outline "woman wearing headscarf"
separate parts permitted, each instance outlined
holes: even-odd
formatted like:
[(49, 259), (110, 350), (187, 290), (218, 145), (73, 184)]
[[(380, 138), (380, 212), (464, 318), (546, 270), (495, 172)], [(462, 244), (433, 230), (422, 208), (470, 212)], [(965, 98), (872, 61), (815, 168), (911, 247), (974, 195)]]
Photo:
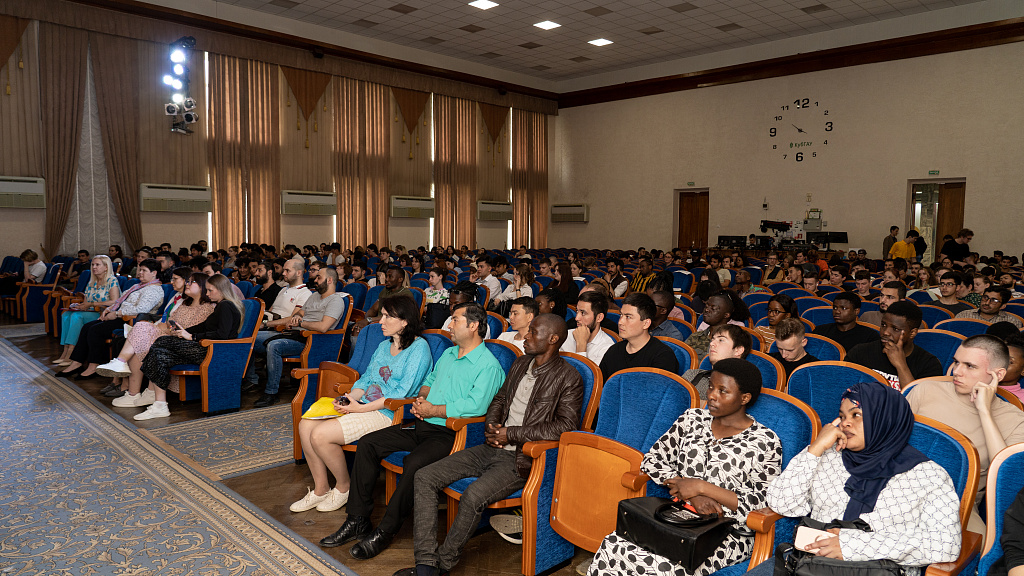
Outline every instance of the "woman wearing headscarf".
[[(908, 444), (914, 425), (914, 416), (905, 398), (896, 390), (876, 382), (855, 384), (843, 394), (839, 418), (824, 426), (811, 445), (792, 459), (786, 469), (768, 488), (767, 505), (777, 513), (791, 517), (808, 516), (821, 522), (862, 520), (871, 527), (871, 532), (854, 529), (831, 529), (833, 537), (816, 541), (807, 550), (830, 558), (857, 561), (888, 559), (902, 565), (908, 576), (917, 576), (923, 567), (933, 563), (952, 562), (958, 557), (961, 545), (960, 502), (947, 471)], [(772, 572), (772, 560), (756, 567), (751, 573)]]

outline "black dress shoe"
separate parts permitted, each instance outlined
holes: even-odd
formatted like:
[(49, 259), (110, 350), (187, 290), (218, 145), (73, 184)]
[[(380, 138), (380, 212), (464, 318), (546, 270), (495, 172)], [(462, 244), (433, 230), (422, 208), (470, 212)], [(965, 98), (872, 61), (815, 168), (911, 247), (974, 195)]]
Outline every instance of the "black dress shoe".
[(70, 378), (78, 375), (86, 369), (86, 365), (83, 365), (69, 371), (58, 372), (57, 374), (58, 376)]
[(375, 557), (385, 550), (392, 542), (394, 535), (384, 532), (378, 528), (351, 548), (350, 553), (354, 558), (361, 560), (366, 560)]
[(73, 380), (78, 381), (83, 381), (93, 379), (101, 376), (95, 372), (91, 374), (85, 375), (80, 373), (74, 376), (73, 375)]
[(336, 547), (355, 539), (361, 539), (371, 532), (372, 526), (367, 517), (357, 516), (349, 516), (339, 529), (332, 534), (320, 540), (319, 544), (323, 547)]
[(392, 576), (448, 576), (450, 572), (441, 570), (436, 567), (424, 565), (418, 565), (415, 567), (402, 569), (395, 572)]
[(270, 406), (277, 402), (278, 394), (268, 394), (264, 393), (254, 404), (254, 407), (260, 408)]
[(119, 390), (119, 386), (113, 382), (105, 387), (99, 391), (99, 394), (105, 395), (109, 392), (111, 392), (115, 390)]
[(243, 383), (241, 386), (241, 392), (246, 393), (254, 390), (259, 387), (259, 381), (253, 382), (247, 381), (243, 381)]

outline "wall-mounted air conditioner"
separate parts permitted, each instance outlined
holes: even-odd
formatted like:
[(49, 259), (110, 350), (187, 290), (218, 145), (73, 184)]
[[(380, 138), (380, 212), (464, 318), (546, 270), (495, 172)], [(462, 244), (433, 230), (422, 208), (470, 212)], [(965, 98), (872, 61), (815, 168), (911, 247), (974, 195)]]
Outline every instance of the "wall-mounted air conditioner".
[(435, 203), (433, 198), (425, 197), (391, 196), (391, 205), (390, 216), (394, 218), (432, 218), (435, 214)]
[(152, 184), (143, 183), (140, 187), (140, 205), (142, 211), (160, 212), (203, 213), (212, 211), (212, 196), (210, 187), (198, 186)]
[(567, 222), (589, 222), (589, 204), (553, 204), (550, 210), (552, 223)]
[(17, 177), (8, 177), (0, 176), (0, 208), (45, 208), (45, 180), (41, 178)]
[(292, 215), (337, 215), (337, 203), (335, 193), (331, 192), (307, 191), (282, 190), (281, 197), (281, 214)]
[(506, 221), (512, 219), (512, 202), (483, 201), (477, 201), (477, 220), (486, 221)]

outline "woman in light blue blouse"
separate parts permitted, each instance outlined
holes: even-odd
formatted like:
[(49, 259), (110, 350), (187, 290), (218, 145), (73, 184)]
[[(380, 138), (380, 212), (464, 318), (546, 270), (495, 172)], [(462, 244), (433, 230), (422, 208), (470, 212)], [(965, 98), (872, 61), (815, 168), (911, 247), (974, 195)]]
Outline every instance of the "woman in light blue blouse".
[[(292, 504), (290, 508), (292, 512), (303, 512), (314, 508), (322, 512), (337, 510), (348, 502), (350, 479), (342, 446), (356, 441), (363, 436), (391, 425), (394, 413), (383, 406), (387, 398), (406, 398), (415, 396), (432, 367), (432, 357), (429, 345), (420, 336), (423, 329), (418, 306), (411, 297), (402, 295), (381, 299), (382, 316), (380, 322), (385, 339), (376, 349), (365, 371), (345, 396), (346, 405), (339, 399), (334, 400), (334, 408), (342, 416), (328, 419), (302, 419), (299, 424), (299, 434), (302, 448), (314, 480), (314, 488), (302, 499)], [(337, 486), (330, 488), (328, 470), (335, 476)]]
[(84, 292), (85, 298), (84, 303), (74, 303), (70, 305), (70, 309), (62, 314), (61, 321), (61, 343), (64, 347), (62, 355), (53, 363), (64, 367), (71, 363), (70, 356), (74, 347), (78, 340), (82, 327), (87, 323), (99, 318), (99, 311), (93, 311), (99, 307), (110, 306), (120, 295), (120, 289), (116, 277), (113, 272), (113, 266), (109, 257), (105, 255), (97, 255), (92, 258), (90, 268), (91, 276)]

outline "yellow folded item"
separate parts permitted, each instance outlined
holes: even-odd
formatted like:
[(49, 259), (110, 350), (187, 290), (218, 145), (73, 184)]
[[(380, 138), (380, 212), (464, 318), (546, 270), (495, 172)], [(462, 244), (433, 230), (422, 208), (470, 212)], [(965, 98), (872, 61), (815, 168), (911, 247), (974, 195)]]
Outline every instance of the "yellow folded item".
[(314, 420), (336, 418), (343, 415), (335, 410), (333, 405), (335, 398), (329, 397), (321, 397), (302, 415), (302, 419), (309, 419)]

